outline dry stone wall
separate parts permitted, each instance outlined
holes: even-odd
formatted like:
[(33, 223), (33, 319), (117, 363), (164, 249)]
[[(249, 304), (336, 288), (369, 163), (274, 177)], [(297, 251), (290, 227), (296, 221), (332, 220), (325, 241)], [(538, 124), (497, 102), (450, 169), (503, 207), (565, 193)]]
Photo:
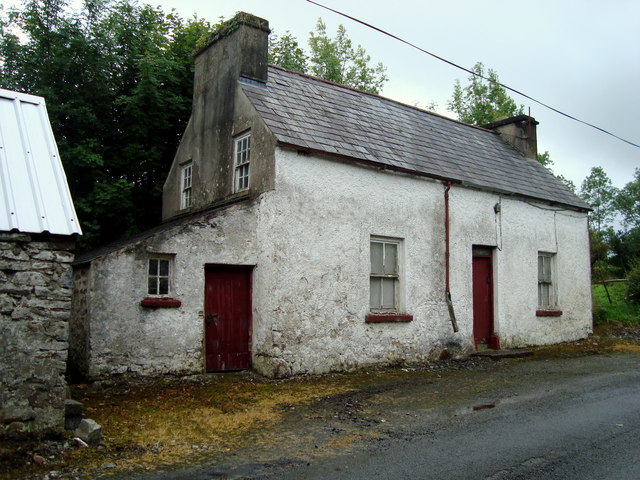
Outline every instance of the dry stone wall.
[(68, 323), (71, 305), (71, 263), (74, 257), (72, 252), (75, 241), (70, 237), (0, 232), (0, 437), (29, 434), (42, 435), (62, 431), (64, 426), (65, 374), (68, 343)]

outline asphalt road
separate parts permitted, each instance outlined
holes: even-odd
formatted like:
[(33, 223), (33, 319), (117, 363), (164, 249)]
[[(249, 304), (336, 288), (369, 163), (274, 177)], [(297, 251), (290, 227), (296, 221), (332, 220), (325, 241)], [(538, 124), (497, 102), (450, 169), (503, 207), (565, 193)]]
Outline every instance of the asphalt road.
[[(339, 400), (297, 409), (279, 426), (279, 444), (256, 444), (244, 452), (238, 452), (231, 458), (199, 467), (132, 477), (148, 480), (273, 479), (338, 479), (342, 480), (409, 479), (488, 479), (492, 480), (545, 479), (640, 479), (640, 354), (623, 354), (565, 359), (510, 361), (478, 371), (458, 372), (440, 377), (408, 374), (396, 383), (355, 393)], [(325, 445), (315, 451), (313, 441)]]
[(479, 479), (503, 480), (528, 479), (626, 479), (640, 479), (640, 366), (636, 359), (620, 357), (619, 368), (595, 372), (591, 375), (568, 378), (554, 388), (542, 387), (534, 381), (518, 395), (496, 403), (495, 407), (463, 412), (438, 424), (436, 428), (431, 425), (411, 437), (386, 443), (379, 448), (317, 462), (285, 472), (276, 472), (262, 478), (296, 479)]

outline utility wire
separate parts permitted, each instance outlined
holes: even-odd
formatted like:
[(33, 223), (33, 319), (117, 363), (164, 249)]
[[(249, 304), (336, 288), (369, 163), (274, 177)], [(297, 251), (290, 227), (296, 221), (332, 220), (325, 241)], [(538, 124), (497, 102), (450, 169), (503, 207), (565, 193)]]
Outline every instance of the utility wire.
[(401, 38), (382, 29), (365, 22), (359, 19), (311, 0), (306, 0), (307, 2), (337, 14), (392, 38), (450, 65), (489, 82), (494, 83), (505, 89), (517, 94), (534, 102), (550, 110), (570, 119), (586, 125), (635, 147), (640, 148), (640, 145), (625, 139), (602, 128), (563, 112), (524, 93), (499, 82), (495, 81), (426, 50)]

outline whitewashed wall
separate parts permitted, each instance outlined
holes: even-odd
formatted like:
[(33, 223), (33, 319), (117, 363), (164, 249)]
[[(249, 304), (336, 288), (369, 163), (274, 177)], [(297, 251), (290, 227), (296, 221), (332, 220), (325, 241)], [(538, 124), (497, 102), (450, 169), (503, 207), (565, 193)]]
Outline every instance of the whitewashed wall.
[[(276, 151), (276, 188), (261, 195), (258, 199), (210, 214), (193, 223), (174, 228), (93, 261), (88, 291), (90, 344), (89, 373), (92, 377), (131, 372), (145, 375), (204, 372), (203, 338), (204, 264), (213, 263), (256, 265), (253, 277), (253, 365), (257, 371), (272, 376), (345, 370), (376, 363), (388, 364), (419, 361), (437, 355), (445, 348), (461, 351), (472, 349), (472, 245), (494, 246), (495, 330), (503, 347), (550, 343), (585, 337), (591, 329), (591, 307), (587, 227), (585, 214), (453, 185), (450, 193), (451, 241), (451, 292), (461, 332), (453, 333), (445, 301), (444, 185), (440, 182), (280, 149)], [(401, 277), (404, 312), (413, 315), (413, 322), (370, 324), (364, 322), (369, 309), (369, 243), (372, 235), (404, 239)], [(146, 296), (146, 264), (148, 252), (175, 254), (175, 297), (182, 301), (181, 308), (140, 308), (139, 301)], [(562, 317), (537, 317), (537, 251), (557, 252), (558, 292)]]
[[(263, 372), (275, 376), (351, 368), (368, 364), (418, 361), (437, 354), (444, 348), (472, 349), (472, 245), (494, 246), (495, 330), (504, 347), (551, 343), (585, 337), (591, 329), (589, 261), (586, 214), (456, 186), (450, 191), (451, 227), (451, 291), (461, 332), (453, 333), (444, 299), (445, 278), (444, 185), (438, 182), (279, 149), (276, 158), (276, 190), (262, 197), (257, 239), (261, 249), (254, 279), (254, 367)], [(405, 312), (415, 317), (411, 323), (368, 324), (364, 322), (369, 306), (369, 242), (372, 235), (404, 239), (403, 280)], [(537, 297), (537, 251), (556, 252), (561, 317), (536, 317)]]
[[(472, 284), (471, 245), (493, 246), (494, 290), (494, 327), (503, 347), (517, 347), (555, 343), (583, 338), (590, 333), (592, 327), (589, 246), (586, 214), (539, 202), (518, 200), (511, 197), (453, 186), (450, 196), (452, 252), (452, 292), (457, 314), (461, 319), (468, 336), (472, 336)], [(537, 317), (537, 252), (556, 253), (558, 308), (564, 314), (559, 317)]]
[[(256, 263), (255, 228), (257, 217), (253, 204), (242, 204), (200, 218), (197, 222), (172, 228), (141, 242), (111, 253), (92, 262), (90, 280), (84, 293), (88, 299), (89, 342), (88, 375), (93, 378), (117, 374), (132, 374), (147, 375), (196, 373), (204, 371), (204, 324), (203, 320), (204, 296), (204, 265), (208, 263), (226, 263), (252, 265)], [(179, 308), (146, 308), (140, 306), (140, 301), (146, 297), (147, 265), (149, 253), (175, 254), (173, 296), (183, 302)]]

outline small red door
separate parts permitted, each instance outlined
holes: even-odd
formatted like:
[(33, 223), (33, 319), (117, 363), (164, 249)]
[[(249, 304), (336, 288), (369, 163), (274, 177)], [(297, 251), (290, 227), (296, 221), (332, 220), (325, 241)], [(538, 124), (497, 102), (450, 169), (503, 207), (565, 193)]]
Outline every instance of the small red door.
[(251, 360), (250, 343), (251, 315), (251, 279), (252, 267), (217, 265), (205, 266), (205, 347), (206, 367), (207, 371), (218, 371), (249, 369)]
[(490, 346), (494, 345), (493, 293), (492, 249), (488, 247), (473, 247), (472, 281), (473, 283), (473, 332), (475, 344), (486, 344)]

